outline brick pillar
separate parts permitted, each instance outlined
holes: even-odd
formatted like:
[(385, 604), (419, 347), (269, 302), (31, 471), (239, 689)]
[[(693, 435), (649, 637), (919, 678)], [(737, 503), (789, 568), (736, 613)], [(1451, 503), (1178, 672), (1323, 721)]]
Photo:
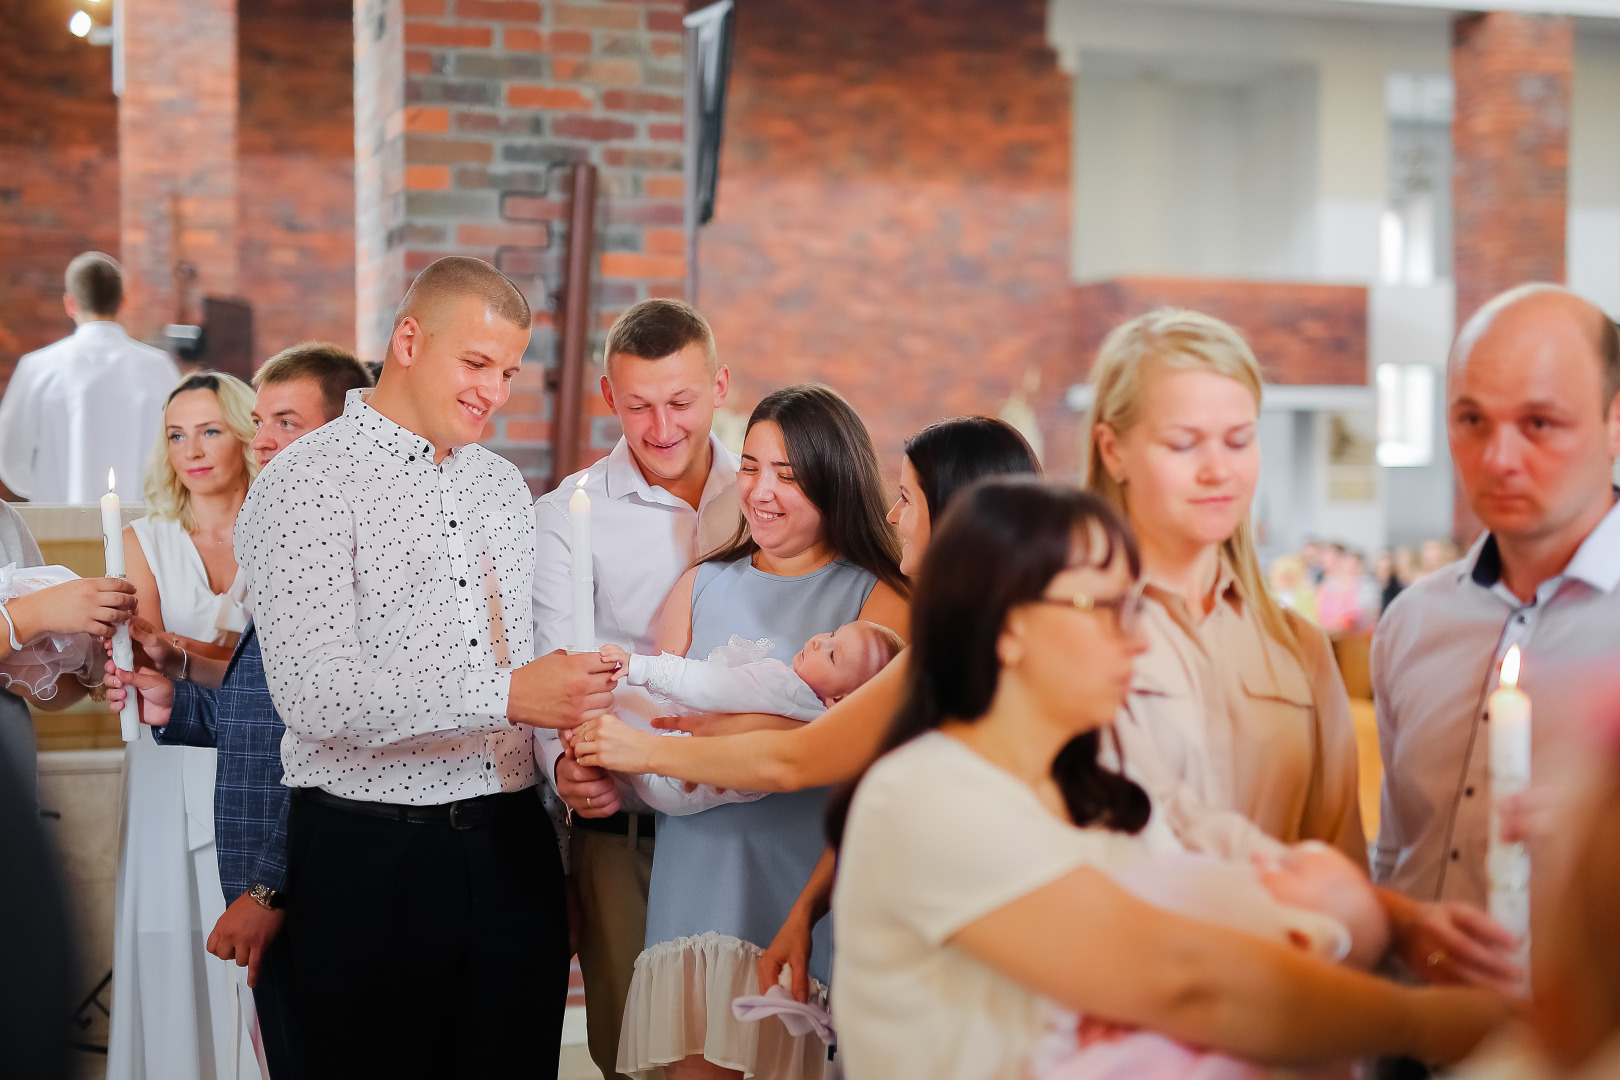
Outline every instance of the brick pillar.
[[(1529, 281), (1564, 281), (1570, 98), (1573, 61), (1573, 24), (1570, 17), (1493, 12), (1458, 16), (1453, 27), (1452, 66), (1456, 92), (1453, 144), (1454, 267), (1457, 323), (1459, 327), (1490, 297), (1512, 286)], [(1456, 485), (1454, 527), (1458, 540), (1469, 541), (1481, 531), (1460, 484)]]
[[(681, 194), (682, 3), (678, 0), (356, 0), (357, 338), (362, 357), (381, 358), (396, 304), (415, 273), (442, 254), (466, 254), (492, 261), (524, 289), (536, 314), (535, 331), (519, 384), (487, 432), (487, 444), (518, 464), (537, 491), (549, 472), (549, 408), (543, 380), (557, 353), (553, 319), (567, 245), (568, 171), (574, 161), (589, 160), (601, 168), (592, 352), (599, 352), (602, 329), (627, 305), (650, 296), (680, 296), (684, 271)], [(601, 456), (617, 436), (616, 427), (593, 394), (586, 461)]]
[[(237, 20), (234, 0), (121, 0), (125, 42), (125, 89), (119, 104), (121, 251), (129, 300), (123, 321), (133, 335), (151, 340), (186, 307), (186, 318), (198, 318), (197, 299), (204, 294), (229, 295), (237, 292)], [(196, 276), (184, 297), (176, 298), (175, 267), (180, 260), (195, 266)]]

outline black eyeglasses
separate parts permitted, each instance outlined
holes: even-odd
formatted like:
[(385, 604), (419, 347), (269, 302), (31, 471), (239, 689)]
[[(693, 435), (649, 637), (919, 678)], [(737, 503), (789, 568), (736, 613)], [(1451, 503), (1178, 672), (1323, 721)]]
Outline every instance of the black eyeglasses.
[(1106, 610), (1112, 614), (1116, 630), (1123, 636), (1133, 635), (1140, 626), (1146, 603), (1143, 584), (1137, 583), (1129, 592), (1110, 598), (1097, 598), (1084, 594), (1076, 594), (1070, 597), (1040, 597), (1036, 602), (1087, 612)]

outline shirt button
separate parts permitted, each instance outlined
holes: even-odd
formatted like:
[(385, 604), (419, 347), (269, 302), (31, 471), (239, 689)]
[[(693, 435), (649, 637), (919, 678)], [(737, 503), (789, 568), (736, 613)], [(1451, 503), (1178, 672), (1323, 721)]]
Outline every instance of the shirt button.
[(469, 642), (471, 647), (477, 647), (478, 643), (477, 639), (473, 639)]
[(467, 583), (466, 578), (460, 578), (459, 581), (459, 587), (466, 587)]
[(492, 770), (494, 766), (492, 762), (486, 762), (485, 766), (486, 770)]
[(455, 520), (452, 519), (449, 523), (451, 528), (455, 528), (457, 524)]
[(408, 462), (414, 462), (415, 458), (415, 454), (408, 456)]

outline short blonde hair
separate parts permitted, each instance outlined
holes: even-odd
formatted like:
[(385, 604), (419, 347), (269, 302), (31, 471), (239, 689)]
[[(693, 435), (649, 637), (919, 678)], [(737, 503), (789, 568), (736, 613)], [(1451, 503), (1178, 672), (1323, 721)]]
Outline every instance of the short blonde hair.
[[(1128, 492), (1105, 469), (1098, 446), (1098, 427), (1106, 423), (1120, 437), (1140, 421), (1149, 378), (1161, 371), (1207, 371), (1235, 380), (1250, 393), (1258, 411), (1262, 397), (1263, 377), (1255, 354), (1237, 330), (1225, 322), (1202, 313), (1174, 308), (1163, 308), (1138, 317), (1114, 329), (1105, 338), (1090, 376), (1095, 393), (1087, 417), (1088, 447), (1085, 469), (1086, 486), (1128, 518)], [(1245, 515), (1230, 538), (1222, 544), (1222, 552), (1266, 632), (1298, 657), (1301, 645), (1281, 608), (1271, 594), (1259, 564), (1249, 518)]]
[(256, 395), (244, 382), (228, 374), (208, 371), (186, 376), (169, 395), (164, 405), (164, 422), (146, 469), (143, 486), (146, 507), (149, 515), (155, 519), (176, 521), (189, 533), (196, 529), (196, 521), (191, 508), (190, 492), (184, 485), (169, 459), (167, 443), (166, 416), (168, 406), (180, 394), (196, 390), (212, 391), (219, 403), (225, 423), (240, 445), (249, 484), (256, 476), (260, 468), (250, 445), (256, 433), (252, 418)]

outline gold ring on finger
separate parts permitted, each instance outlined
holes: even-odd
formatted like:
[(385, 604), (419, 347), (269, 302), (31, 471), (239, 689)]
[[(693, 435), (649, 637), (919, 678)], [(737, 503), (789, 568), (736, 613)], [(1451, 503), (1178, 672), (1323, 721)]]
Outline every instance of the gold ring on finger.
[(1427, 958), (1427, 963), (1429, 967), (1436, 968), (1445, 962), (1447, 958), (1446, 950), (1437, 948), (1430, 953)]

